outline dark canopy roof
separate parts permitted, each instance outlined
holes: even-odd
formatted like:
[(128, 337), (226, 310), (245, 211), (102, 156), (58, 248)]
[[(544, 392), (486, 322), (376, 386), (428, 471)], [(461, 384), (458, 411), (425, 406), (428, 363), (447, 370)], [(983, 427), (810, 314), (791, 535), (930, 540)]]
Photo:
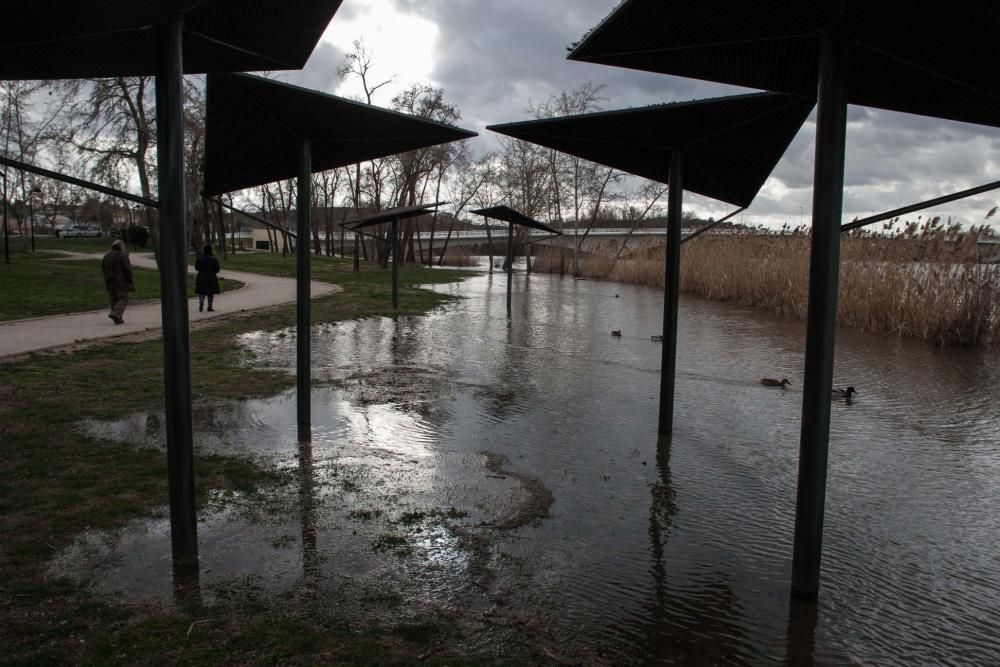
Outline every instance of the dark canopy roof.
[(241, 189), (296, 176), (298, 172), (298, 144), (303, 139), (311, 140), (313, 171), (320, 171), (429, 146), (472, 137), (477, 134), (459, 128), (258, 77), (236, 74), (212, 74), (208, 76), (207, 97), (205, 192), (210, 195)]
[(644, 177), (667, 183), (670, 151), (681, 150), (684, 156), (684, 189), (739, 206), (748, 206), (771, 173), (813, 107), (815, 101), (804, 97), (770, 93), (756, 93), (695, 101), (490, 126), (491, 130), (548, 147)]
[(993, 0), (803, 0), (757, 0), (749, 3), (726, 0), (627, 0), (571, 50), (569, 59), (650, 71), (762, 89), (815, 96), (818, 86), (819, 30), (839, 20), (855, 42), (850, 54), (849, 103), (987, 125), (1000, 125), (1000, 79), (995, 71), (997, 34), (1000, 29), (1000, 3)]
[(393, 221), (395, 219), (402, 219), (412, 217), (417, 217), (426, 213), (431, 209), (448, 202), (433, 202), (430, 203), (407, 207), (401, 207), (385, 210), (375, 213), (339, 223), (344, 227), (351, 229), (359, 229)]
[(495, 206), (471, 211), (471, 213), (505, 221), (556, 235), (561, 235), (561, 232), (529, 217), (505, 205)]
[(294, 69), (302, 68), (343, 0), (126, 0), (5, 0), (0, 11), (0, 80), (75, 78), (154, 75), (156, 42), (152, 28), (176, 16), (184, 16), (184, 73)]

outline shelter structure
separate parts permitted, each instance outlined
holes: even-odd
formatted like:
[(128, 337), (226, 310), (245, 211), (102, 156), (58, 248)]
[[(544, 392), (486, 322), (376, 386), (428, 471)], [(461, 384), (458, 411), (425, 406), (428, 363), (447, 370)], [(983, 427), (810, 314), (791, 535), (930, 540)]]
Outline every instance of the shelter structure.
[(164, 351), (165, 416), (167, 440), (172, 552), (175, 567), (189, 569), (197, 565), (198, 554), (195, 506), (189, 336), (187, 306), (187, 235), (185, 225), (183, 106), (183, 75), (216, 71), (252, 71), (302, 68), (343, 0), (287, 0), (281, 4), (262, 0), (167, 0), (127, 2), (99, 0), (84, 3), (61, 0), (12, 0), (3, 6), (4, 27), (0, 43), (0, 79), (13, 80), (156, 75), (158, 188), (161, 229), (159, 257)]
[[(561, 232), (527, 216), (520, 212), (506, 205), (499, 205), (491, 207), (470, 211), (474, 214), (480, 215), (488, 219), (492, 218), (508, 222), (508, 236), (506, 265), (507, 279), (507, 292), (506, 297), (507, 317), (511, 316), (514, 226), (516, 225), (545, 232), (558, 237)], [(529, 244), (533, 241), (526, 241), (525, 245)]]
[[(401, 220), (424, 215), (446, 202), (434, 202), (425, 204), (390, 209), (340, 223), (342, 227), (355, 231), (391, 222), (390, 231), (393, 263), (392, 268), (392, 302), (394, 310), (398, 310), (398, 276), (400, 247), (399, 246), (399, 224)], [(357, 258), (357, 240), (355, 246), (355, 258)]]
[(207, 106), (204, 192), (208, 197), (293, 177), (297, 179), (296, 273), (297, 277), (297, 415), (299, 440), (311, 439), (310, 302), (310, 260), (308, 240), (311, 226), (311, 174), (375, 158), (476, 136), (474, 132), (408, 115), (382, 109), (292, 85), (243, 74), (209, 74), (207, 85)]
[[(848, 103), (972, 123), (1000, 126), (1000, 81), (986, 64), (996, 62), (992, 41), (1000, 21), (1000, 4), (989, 2), (952, 3), (945, 0), (800, 0), (791, 3), (781, 0), (741, 3), (724, 0), (626, 0), (570, 50), (569, 59), (688, 77), (760, 89), (816, 96), (818, 107), (816, 137), (808, 315), (792, 582), (792, 594), (809, 600), (818, 597), (830, 423), (829, 391), (832, 385), (840, 254), (847, 111)], [(928, 44), (947, 44), (949, 48), (927, 48)]]
[(675, 379), (683, 189), (744, 208), (751, 203), (811, 111), (814, 100), (802, 96), (768, 93), (757, 93), (623, 110), (602, 112), (489, 126), (490, 130), (582, 157), (588, 160), (669, 184), (660, 398), (658, 428), (664, 434), (672, 432)]

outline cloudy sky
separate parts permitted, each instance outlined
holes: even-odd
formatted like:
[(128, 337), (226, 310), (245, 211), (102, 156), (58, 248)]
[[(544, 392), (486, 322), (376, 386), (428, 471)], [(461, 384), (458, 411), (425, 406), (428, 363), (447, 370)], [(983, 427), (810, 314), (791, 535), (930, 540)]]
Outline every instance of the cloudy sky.
[[(472, 140), (475, 151), (486, 151), (496, 146), (496, 136), (483, 129), (488, 124), (527, 119), (527, 109), (560, 92), (588, 83), (604, 86), (605, 110), (703, 98), (749, 91), (729, 86), (565, 60), (567, 46), (583, 36), (616, 6), (613, 0), (345, 0), (304, 71), (281, 77), (300, 85), (348, 97), (359, 97), (362, 91), (357, 80), (341, 80), (336, 74), (354, 40), (362, 40), (373, 57), (371, 76), (377, 82), (392, 78), (392, 82), (377, 92), (373, 103), (388, 107), (395, 92), (419, 82), (441, 87), (462, 112), (461, 125), (482, 135)], [(844, 212), (846, 221), (1000, 179), (1000, 130), (859, 107), (850, 107)], [(807, 224), (810, 214), (814, 123), (810, 118), (743, 219), (747, 223), (798, 224), (801, 214)], [(1000, 201), (1000, 190), (934, 209), (932, 213), (976, 224)], [(685, 202), (701, 213), (718, 216), (732, 210), (717, 202), (689, 194)]]

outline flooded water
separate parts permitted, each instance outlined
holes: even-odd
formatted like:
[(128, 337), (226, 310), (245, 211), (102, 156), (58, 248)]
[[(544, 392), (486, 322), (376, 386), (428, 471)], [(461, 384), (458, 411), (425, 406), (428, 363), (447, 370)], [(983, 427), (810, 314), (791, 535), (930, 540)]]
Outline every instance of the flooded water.
[[(294, 394), (196, 410), (198, 450), (252, 456), (289, 474), (288, 492), (251, 500), (237, 495), (217, 498), (200, 514), (201, 586), (208, 600), (248, 587), (266, 592), (327, 591), (353, 611), (404, 616), (437, 607), (463, 613), (475, 630), (470, 649), (497, 646), (512, 638), (542, 646), (552, 658), (602, 663), (1000, 664), (1000, 416), (1000, 356), (933, 349), (922, 344), (841, 330), (838, 341), (835, 384), (859, 390), (852, 404), (833, 404), (822, 589), (818, 606), (791, 606), (789, 593), (805, 325), (720, 303), (681, 298), (675, 430), (671, 442), (658, 441), (656, 430), (660, 353), (661, 294), (651, 289), (516, 272), (512, 317), (505, 316), (506, 278), (502, 273), (433, 288), (463, 299), (421, 318), (374, 319), (317, 328), (312, 339), (316, 382), (312, 445), (296, 444)], [(141, 524), (115, 535), (88, 534), (52, 565), (55, 571), (89, 577), (98, 589), (127, 598), (171, 597), (166, 520)], [(257, 366), (294, 369), (294, 331), (252, 333), (239, 341)], [(121, 423), (86, 425), (93, 434), (152, 447), (162, 443), (160, 416), (140, 413)], [(785, 390), (760, 386), (764, 376), (791, 379)]]

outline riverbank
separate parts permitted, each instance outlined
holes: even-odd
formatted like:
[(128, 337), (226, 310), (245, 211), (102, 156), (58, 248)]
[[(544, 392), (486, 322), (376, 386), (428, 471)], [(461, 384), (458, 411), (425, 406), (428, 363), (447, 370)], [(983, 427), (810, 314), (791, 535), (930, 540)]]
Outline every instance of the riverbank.
[[(975, 231), (963, 235), (933, 224), (909, 228), (896, 238), (886, 238), (854, 233), (843, 236), (837, 322), (844, 326), (880, 334), (923, 339), (938, 347), (1000, 348), (1000, 264), (979, 264)], [(748, 233), (722, 236), (706, 235), (682, 246), (680, 291), (723, 302), (732, 302), (803, 320), (807, 315), (810, 236), (806, 232), (777, 236)], [(617, 244), (597, 245), (581, 257), (580, 276), (662, 288), (665, 274), (663, 244), (648, 240), (631, 243), (620, 256)], [(533, 270), (557, 273), (570, 269), (572, 251), (538, 248)]]

